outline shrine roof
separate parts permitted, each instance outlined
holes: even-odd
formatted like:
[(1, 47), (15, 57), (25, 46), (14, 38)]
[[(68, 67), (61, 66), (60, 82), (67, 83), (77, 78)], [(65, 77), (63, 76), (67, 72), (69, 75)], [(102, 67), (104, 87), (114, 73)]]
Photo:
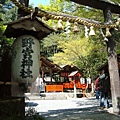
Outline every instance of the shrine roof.
[(74, 71), (80, 71), (78, 72), (82, 73), (80, 69), (78, 67), (69, 65), (61, 65), (63, 66), (59, 66), (61, 67), (61, 71), (59, 72), (70, 72), (70, 73)]
[(55, 64), (50, 60), (42, 56), (40, 59), (41, 63), (41, 64), (42, 67), (46, 67), (51, 69), (53, 73), (58, 72), (62, 69), (61, 68), (59, 65)]
[(70, 72), (69, 77), (75, 76), (78, 72), (79, 71), (75, 71), (71, 73)]

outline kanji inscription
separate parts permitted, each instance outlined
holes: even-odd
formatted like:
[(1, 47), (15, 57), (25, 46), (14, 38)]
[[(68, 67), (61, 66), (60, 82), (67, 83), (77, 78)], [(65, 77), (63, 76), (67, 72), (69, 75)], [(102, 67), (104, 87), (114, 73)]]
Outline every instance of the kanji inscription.
[(20, 76), (23, 78), (28, 78), (26, 77), (33, 78), (31, 67), (33, 66), (32, 53), (34, 53), (33, 49), (32, 48), (33, 44), (36, 44), (34, 43), (32, 38), (23, 38), (22, 41), (22, 49), (23, 47), (22, 52), (23, 54), (21, 64), (20, 68), (21, 66)]

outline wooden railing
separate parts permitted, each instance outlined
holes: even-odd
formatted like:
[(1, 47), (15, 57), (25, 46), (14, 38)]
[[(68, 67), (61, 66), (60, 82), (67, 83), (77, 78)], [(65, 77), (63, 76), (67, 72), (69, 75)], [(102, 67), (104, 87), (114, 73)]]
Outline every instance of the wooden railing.
[(63, 85), (46, 85), (46, 92), (63, 92)]

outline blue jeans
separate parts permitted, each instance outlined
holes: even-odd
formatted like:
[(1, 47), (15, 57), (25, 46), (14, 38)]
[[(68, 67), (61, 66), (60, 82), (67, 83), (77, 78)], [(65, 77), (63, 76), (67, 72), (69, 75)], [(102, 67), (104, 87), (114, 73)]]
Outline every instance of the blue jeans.
[(100, 91), (100, 107), (107, 107), (108, 109), (109, 105), (108, 93), (109, 94), (108, 92)]
[(97, 91), (96, 89), (96, 99), (99, 100), (100, 92), (99, 88)]
[(40, 85), (40, 94), (42, 91), (42, 85)]

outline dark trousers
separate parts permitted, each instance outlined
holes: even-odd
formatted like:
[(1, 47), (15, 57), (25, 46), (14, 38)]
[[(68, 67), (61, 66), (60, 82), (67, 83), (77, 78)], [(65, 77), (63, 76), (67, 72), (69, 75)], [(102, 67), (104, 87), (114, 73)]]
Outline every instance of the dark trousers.
[(96, 89), (96, 99), (99, 100), (100, 92), (99, 88), (97, 91)]
[(103, 107), (104, 107), (104, 106), (108, 108), (109, 106), (109, 99), (108, 98), (109, 92), (101, 91), (100, 92), (100, 106)]

